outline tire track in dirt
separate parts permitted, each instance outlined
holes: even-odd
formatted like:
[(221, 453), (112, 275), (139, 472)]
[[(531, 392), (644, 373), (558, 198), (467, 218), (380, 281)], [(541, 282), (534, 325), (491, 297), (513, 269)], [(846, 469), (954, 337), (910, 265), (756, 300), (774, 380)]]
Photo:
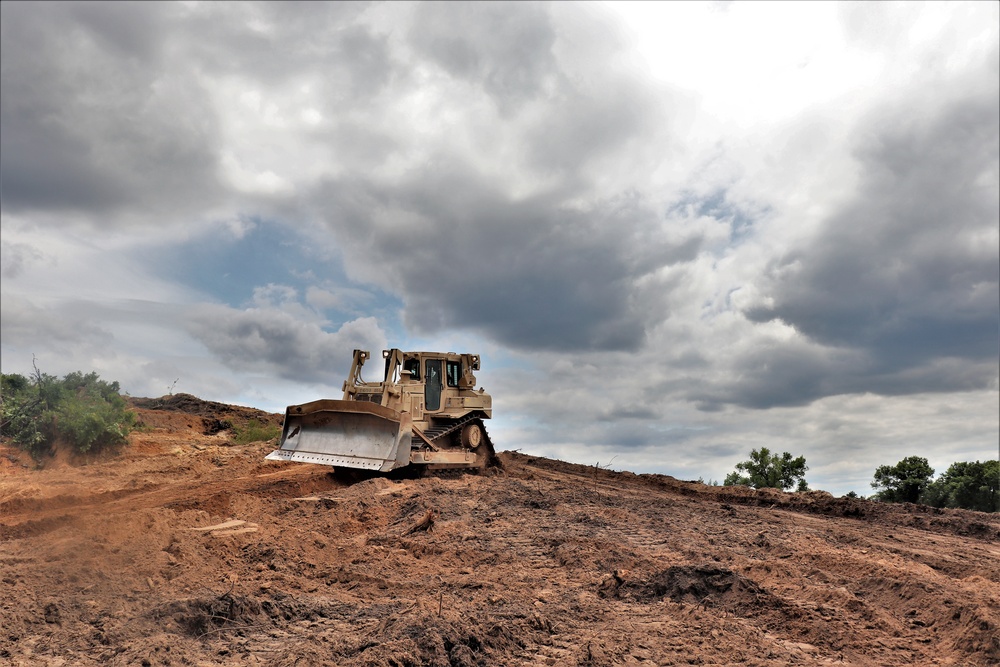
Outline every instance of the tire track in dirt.
[[(774, 588), (783, 603), (776, 607), (784, 613), (774, 614), (774, 604), (761, 620), (768, 633), (776, 635), (782, 644), (807, 653), (818, 647), (843, 655), (845, 651), (861, 657), (863, 651), (850, 651), (850, 643), (858, 643), (854, 620), (858, 611), (866, 611), (869, 618), (877, 616), (858, 597), (871, 584), (859, 586), (857, 594), (850, 594), (844, 586), (856, 573), (870, 567), (869, 563), (851, 559), (838, 564), (835, 557), (831, 562), (821, 546), (828, 538), (820, 528), (830, 532), (830, 522), (843, 523), (845, 532), (864, 532), (853, 519), (822, 519), (796, 514), (793, 518), (798, 540), (805, 538), (810, 546), (805, 560), (817, 561), (822, 557), (823, 580), (813, 586), (809, 596), (824, 599), (821, 603), (800, 601), (792, 586), (784, 586), (769, 578), (761, 580)], [(642, 505), (628, 507), (631, 520), (623, 527), (599, 527), (594, 538), (615, 541), (634, 554), (637, 561), (648, 560), (660, 565), (675, 560), (684, 547), (663, 531), (669, 528), (670, 522), (658, 522), (655, 507), (662, 502), (672, 504), (675, 509), (683, 509), (684, 502), (668, 494), (650, 495)], [(900, 639), (893, 641), (874, 641), (878, 654), (892, 654), (903, 660), (919, 658), (911, 646), (936, 643), (936, 639), (926, 631), (930, 623), (911, 618), (920, 615), (936, 617), (953, 615), (949, 600), (941, 601), (925, 596), (919, 600), (922, 608), (909, 610), (911, 623), (882, 621), (882, 627)], [(745, 535), (733, 541), (727, 528), (701, 531), (711, 547), (722, 546), (735, 562), (761, 557), (752, 553), (755, 545), (765, 553), (776, 546), (783, 549), (781, 531), (760, 531), (752, 541)], [(996, 651), (996, 637), (975, 631), (975, 626), (992, 631), (996, 622), (978, 616), (965, 621), (965, 643), (984, 651)], [(907, 532), (905, 544), (920, 544), (922, 536), (920, 530), (900, 527), (899, 532)], [(889, 582), (899, 575), (898, 565), (874, 578), (879, 582)], [(958, 542), (968, 550), (968, 542), (942, 535), (931, 540), (947, 543)], [(816, 577), (818, 567), (789, 578), (795, 581)], [(800, 629), (800, 636), (789, 636), (788, 629), (824, 627), (823, 633)], [(896, 595), (876, 600), (876, 606), (897, 604)], [(617, 494), (616, 503), (628, 505), (631, 494)], [(761, 526), (761, 510), (749, 509), (740, 511), (758, 515), (756, 525)], [(972, 550), (992, 556), (992, 551), (973, 546)], [(952, 631), (961, 630), (956, 623), (941, 626)], [(900, 597), (918, 598), (914, 591), (906, 591)], [(791, 559), (799, 554), (789, 551), (782, 556)], [(987, 598), (986, 605), (995, 604), (995, 598)], [(974, 615), (969, 609), (964, 609), (967, 617)], [(547, 472), (548, 479), (556, 479), (555, 475)], [(996, 567), (990, 571), (995, 581)]]
[[(157, 483), (149, 482), (135, 487), (93, 492), (83, 489), (77, 494), (72, 492), (41, 498), (15, 498), (0, 504), (0, 541), (39, 535), (67, 524), (82, 516), (93, 513), (114, 514), (154, 508), (190, 509), (203, 507), (216, 509), (229, 502), (213, 502), (214, 497), (227, 498), (236, 492), (271, 497), (289, 497), (319, 490), (328, 490), (341, 487), (345, 483), (335, 480), (329, 472), (295, 466), (281, 470), (262, 473), (258, 472), (236, 476), (228, 476), (225, 470), (218, 470), (210, 474), (198, 473), (192, 481), (171, 480)], [(213, 486), (223, 489), (219, 494), (207, 495), (205, 491)], [(166, 479), (172, 475), (168, 470), (160, 475)]]

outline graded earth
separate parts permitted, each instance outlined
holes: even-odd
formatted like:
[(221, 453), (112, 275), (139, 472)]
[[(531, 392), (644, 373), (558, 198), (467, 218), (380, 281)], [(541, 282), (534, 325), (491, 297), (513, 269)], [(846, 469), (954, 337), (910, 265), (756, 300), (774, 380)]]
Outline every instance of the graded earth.
[(281, 416), (179, 396), (132, 400), (143, 426), (119, 453), (82, 461), (59, 455), (41, 467), (7, 444), (0, 452), (0, 663), (15, 665), (337, 665), (465, 667), (503, 665), (1000, 665), (1000, 515), (834, 498), (823, 492), (794, 493), (703, 485), (659, 475), (639, 475), (503, 452), (501, 466), (479, 474), (452, 472), (413, 477), (348, 475), (325, 466), (263, 460), (276, 441), (235, 445), (229, 427), (252, 419), (277, 425)]

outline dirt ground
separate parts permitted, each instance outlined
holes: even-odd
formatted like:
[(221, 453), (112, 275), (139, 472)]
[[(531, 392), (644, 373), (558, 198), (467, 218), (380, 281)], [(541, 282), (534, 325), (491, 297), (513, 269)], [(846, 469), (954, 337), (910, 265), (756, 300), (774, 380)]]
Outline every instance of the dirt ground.
[(798, 494), (707, 486), (663, 476), (616, 472), (506, 452), (502, 468), (479, 474), (450, 473), (411, 479), (351, 476), (324, 466), (264, 461), (274, 442), (233, 445), (228, 426), (252, 418), (279, 423), (280, 416), (181, 397), (134, 399), (143, 427), (119, 455), (80, 462), (58, 457), (39, 469), (13, 447), (0, 450), (0, 665), (342, 665), (455, 667), (505, 665), (1000, 665), (1000, 515), (833, 498), (822, 492)]

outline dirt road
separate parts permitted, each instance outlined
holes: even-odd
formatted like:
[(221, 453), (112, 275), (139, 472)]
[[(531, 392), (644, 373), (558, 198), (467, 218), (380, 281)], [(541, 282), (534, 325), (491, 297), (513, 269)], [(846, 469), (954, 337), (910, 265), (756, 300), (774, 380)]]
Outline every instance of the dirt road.
[(234, 446), (222, 426), (228, 421), (280, 417), (196, 400), (148, 402), (139, 412), (145, 427), (119, 456), (82, 465), (54, 462), (39, 471), (9, 446), (0, 452), (0, 662), (15, 665), (613, 665), (1000, 665), (1000, 516), (832, 498), (821, 492), (797, 494), (706, 486), (662, 476), (634, 475), (505, 453), (503, 470), (412, 479), (352, 478), (324, 467), (263, 461), (273, 442)]

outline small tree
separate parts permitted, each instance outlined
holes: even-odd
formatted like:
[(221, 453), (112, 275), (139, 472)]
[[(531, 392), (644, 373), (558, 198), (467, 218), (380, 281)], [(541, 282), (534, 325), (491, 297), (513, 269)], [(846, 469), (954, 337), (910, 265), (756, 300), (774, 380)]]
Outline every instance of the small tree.
[(921, 495), (928, 486), (934, 473), (926, 458), (913, 456), (902, 459), (894, 466), (884, 465), (877, 468), (874, 475), (874, 481), (870, 484), (877, 492), (873, 495), (879, 500), (889, 502), (906, 502), (915, 503), (919, 502)]
[(736, 464), (736, 470), (728, 475), (724, 481), (724, 486), (742, 485), (757, 488), (775, 488), (787, 490), (795, 486), (797, 491), (808, 491), (808, 486), (804, 478), (808, 469), (804, 456), (793, 458), (790, 453), (772, 454), (768, 448), (763, 447), (751, 451), (749, 460)]
[(16, 444), (35, 455), (39, 452), (46, 438), (42, 416), (47, 408), (39, 389), (37, 380), (43, 376), (36, 372), (36, 377), (31, 380), (19, 374), (3, 374), (0, 380), (0, 435), (11, 438)]

